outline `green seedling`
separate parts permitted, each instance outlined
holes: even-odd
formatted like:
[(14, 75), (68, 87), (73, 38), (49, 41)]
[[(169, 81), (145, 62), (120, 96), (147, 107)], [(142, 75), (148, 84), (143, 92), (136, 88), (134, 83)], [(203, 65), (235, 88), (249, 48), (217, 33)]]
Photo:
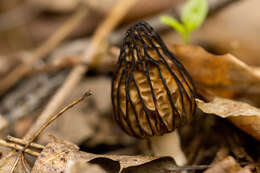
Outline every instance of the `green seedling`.
[(176, 19), (172, 17), (167, 16), (163, 16), (160, 18), (161, 22), (172, 27), (174, 29), (181, 35), (185, 43), (188, 44), (191, 33), (201, 25), (205, 19), (207, 15), (208, 11), (208, 4), (207, 0), (189, 0), (184, 6), (181, 16), (181, 20), (180, 22)]

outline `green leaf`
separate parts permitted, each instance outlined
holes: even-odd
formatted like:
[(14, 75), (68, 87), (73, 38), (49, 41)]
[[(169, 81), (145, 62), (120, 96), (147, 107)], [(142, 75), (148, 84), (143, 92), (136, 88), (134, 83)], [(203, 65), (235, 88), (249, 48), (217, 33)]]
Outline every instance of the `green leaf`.
[(190, 33), (196, 29), (202, 24), (205, 19), (207, 15), (208, 9), (208, 4), (207, 0), (189, 0), (185, 5), (183, 9), (181, 18), (182, 22), (185, 26), (187, 32)]
[(175, 18), (167, 16), (162, 16), (161, 18), (160, 16), (160, 21), (165, 24), (171, 26), (173, 28), (179, 33), (183, 36), (184, 35), (186, 35), (186, 33), (184, 25), (178, 22)]

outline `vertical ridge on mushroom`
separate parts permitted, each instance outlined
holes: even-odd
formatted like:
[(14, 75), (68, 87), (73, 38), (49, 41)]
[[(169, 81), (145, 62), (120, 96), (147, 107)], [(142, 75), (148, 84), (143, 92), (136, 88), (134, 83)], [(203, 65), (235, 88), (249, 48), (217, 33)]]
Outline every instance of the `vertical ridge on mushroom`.
[(160, 37), (148, 23), (144, 22), (140, 22), (130, 27), (127, 32), (121, 47), (117, 67), (114, 74), (112, 82), (112, 91), (111, 95), (115, 119), (121, 127), (127, 134), (140, 138), (146, 138), (154, 136), (160, 136), (171, 132), (185, 124), (194, 115), (196, 108), (195, 98), (196, 90), (194, 85), (190, 76), (181, 63), (174, 54), (170, 52)]

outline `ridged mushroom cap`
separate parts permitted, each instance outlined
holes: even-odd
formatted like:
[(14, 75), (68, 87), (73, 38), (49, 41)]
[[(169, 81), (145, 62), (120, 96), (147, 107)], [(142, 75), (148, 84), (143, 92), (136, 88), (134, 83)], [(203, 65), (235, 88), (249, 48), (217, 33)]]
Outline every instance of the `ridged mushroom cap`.
[(143, 138), (162, 135), (171, 132), (186, 123), (193, 115), (196, 109), (195, 96), (196, 92), (195, 87), (190, 76), (184, 67), (172, 52), (168, 50), (168, 49), (160, 37), (153, 29), (150, 25), (145, 22), (139, 22), (129, 28), (123, 41), (121, 48), (117, 66), (112, 81), (112, 101), (115, 119), (124, 131), (133, 136)]

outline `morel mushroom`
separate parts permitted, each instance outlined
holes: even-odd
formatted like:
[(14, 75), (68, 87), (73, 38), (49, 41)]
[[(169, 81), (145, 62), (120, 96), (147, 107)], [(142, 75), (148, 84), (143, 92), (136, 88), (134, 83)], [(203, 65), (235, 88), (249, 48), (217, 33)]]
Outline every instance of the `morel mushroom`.
[[(150, 25), (144, 22), (139, 22), (128, 29), (121, 48), (117, 67), (112, 80), (112, 101), (115, 119), (124, 131), (130, 135), (140, 138), (146, 138), (155, 136), (160, 136), (172, 132), (186, 123), (194, 115), (196, 107), (195, 98), (196, 91), (191, 78), (184, 67), (172, 52), (168, 50), (166, 46), (160, 37), (153, 29)], [(175, 138), (178, 140), (178, 134), (174, 134)], [(159, 144), (156, 137), (155, 145)], [(174, 143), (176, 139), (172, 139)]]

